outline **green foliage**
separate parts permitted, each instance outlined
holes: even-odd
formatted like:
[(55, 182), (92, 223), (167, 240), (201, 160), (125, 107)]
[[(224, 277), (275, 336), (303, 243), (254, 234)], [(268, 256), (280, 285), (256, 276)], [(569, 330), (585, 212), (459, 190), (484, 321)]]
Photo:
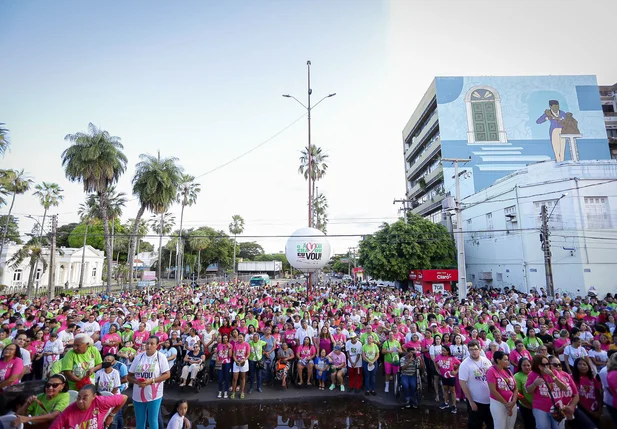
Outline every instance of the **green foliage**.
[[(59, 226), (57, 229), (56, 244), (57, 248), (64, 247), (69, 247), (69, 236), (72, 231), (80, 224), (76, 223), (70, 223), (65, 225)], [(51, 233), (48, 233), (48, 240), (51, 240)]]
[(8, 129), (4, 128), (5, 123), (0, 122), (0, 155), (4, 155), (8, 150), (10, 146), (10, 143), (7, 136), (9, 131)]
[(140, 252), (153, 252), (154, 250), (154, 246), (150, 243), (146, 241), (141, 240), (139, 248), (140, 248)]
[(331, 259), (329, 264), (328, 264), (333, 272), (338, 273), (340, 272), (347, 273), (349, 266), (349, 262), (343, 262), (340, 260), (349, 258), (349, 253), (346, 254), (334, 255)]
[(160, 152), (157, 157), (145, 154), (140, 155), (140, 161), (136, 166), (136, 171), (133, 180), (133, 193), (138, 199), (141, 205), (145, 209), (157, 214), (165, 212), (176, 199), (178, 188), (182, 181), (182, 168), (177, 163), (178, 159), (173, 157), (160, 159)]
[(431, 222), (417, 215), (409, 214), (407, 218), (407, 224), (402, 218), (393, 224), (384, 223), (377, 232), (361, 241), (359, 246), (360, 256), (359, 264), (374, 278), (391, 281), (407, 281), (409, 271), (413, 269), (428, 269), (451, 268), (456, 266), (456, 256), (454, 243), (452, 238), (445, 227)]
[(257, 257), (264, 254), (264, 250), (262, 246), (256, 242), (245, 242), (241, 243), (238, 243), (238, 257), (250, 260), (254, 260)]
[[(99, 250), (104, 250), (105, 246), (104, 233), (104, 228), (102, 222), (98, 220), (90, 221), (87, 234), (86, 244), (91, 246)], [(70, 233), (68, 237), (68, 247), (75, 248), (79, 248), (83, 246), (83, 240), (86, 229), (86, 223), (80, 223)], [(116, 223), (115, 228), (115, 232), (116, 236), (114, 246), (116, 249), (123, 244), (122, 237), (128, 235), (129, 233), (128, 229), (124, 226)], [(126, 252), (126, 244), (128, 244), (128, 240), (125, 240), (122, 252)]]
[[(185, 246), (185, 254), (192, 254), (196, 255), (200, 250), (197, 246), (202, 246), (204, 242), (208, 244), (201, 250), (201, 265), (204, 270), (209, 265), (213, 263), (218, 263), (222, 267), (226, 267), (231, 266), (232, 262), (234, 245), (233, 240), (222, 231), (205, 226), (189, 231), (187, 235), (189, 238)], [(175, 242), (173, 237), (169, 245), (165, 248), (175, 251)], [(200, 237), (200, 241), (195, 239)]]
[(17, 244), (23, 244), (23, 242), (20, 238), (18, 218), (14, 216), (8, 216), (8, 228), (6, 228), (7, 219), (7, 215), (2, 215), (0, 218), (0, 236), (4, 236), (5, 231), (6, 229), (6, 240), (14, 242)]

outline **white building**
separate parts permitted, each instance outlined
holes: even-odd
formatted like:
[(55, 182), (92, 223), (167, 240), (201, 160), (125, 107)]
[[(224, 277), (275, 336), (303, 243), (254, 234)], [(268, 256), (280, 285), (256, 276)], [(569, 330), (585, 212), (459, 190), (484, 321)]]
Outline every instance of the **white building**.
[[(85, 248), (59, 248), (55, 258), (55, 286), (64, 286), (68, 283), (69, 288), (78, 288), (80, 277), (82, 256)], [(11, 259), (22, 246), (10, 243), (4, 247), (3, 253), (0, 257), (0, 265), (3, 269), (0, 275), (0, 284), (5, 285), (8, 292), (26, 290), (30, 272), (29, 260), (25, 260), (19, 267), (15, 268), (6, 265), (6, 261)], [(104, 260), (104, 252), (87, 245), (85, 249), (85, 258), (84, 287), (89, 286), (101, 285)], [(49, 278), (49, 267), (43, 273), (43, 263), (39, 262), (37, 273), (34, 278), (34, 288), (39, 287), (47, 287)], [(49, 263), (49, 249), (42, 257)]]
[(546, 286), (544, 258), (540, 237), (541, 208), (544, 203), (551, 214), (549, 222), (553, 277), (556, 292), (563, 291), (585, 295), (593, 285), (599, 295), (617, 292), (617, 161), (606, 161), (557, 162), (551, 161), (531, 165), (496, 181), (493, 185), (464, 199), (462, 214), (466, 257), (467, 277), (476, 287), (489, 286), (500, 287), (513, 286), (523, 291)]

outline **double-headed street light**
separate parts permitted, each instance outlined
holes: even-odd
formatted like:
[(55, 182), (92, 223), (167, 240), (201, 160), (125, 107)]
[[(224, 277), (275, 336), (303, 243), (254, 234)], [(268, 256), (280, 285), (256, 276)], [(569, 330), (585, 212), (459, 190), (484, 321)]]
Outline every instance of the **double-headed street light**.
[[(307, 153), (308, 161), (307, 159), (308, 181), (308, 226), (309, 228), (313, 226), (313, 218), (312, 214), (313, 210), (312, 179), (312, 162), (311, 139), (311, 110), (327, 98), (333, 97), (337, 93), (332, 93), (325, 96), (313, 106), (311, 106), (311, 98), (312, 92), (310, 78), (310, 72), (311, 62), (307, 61), (308, 100), (307, 105), (304, 104), (294, 96), (287, 94), (281, 95), (286, 98), (290, 98), (294, 100), (307, 110), (308, 118), (308, 142)], [(312, 284), (312, 275), (309, 273), (308, 288), (307, 292), (309, 292)]]

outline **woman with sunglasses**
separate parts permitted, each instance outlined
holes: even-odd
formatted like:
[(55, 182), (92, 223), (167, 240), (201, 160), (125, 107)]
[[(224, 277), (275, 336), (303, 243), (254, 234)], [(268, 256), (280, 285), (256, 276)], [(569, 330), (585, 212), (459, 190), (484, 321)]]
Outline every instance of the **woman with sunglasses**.
[(16, 410), (17, 418), (14, 423), (15, 426), (28, 423), (32, 425), (41, 425), (41, 427), (45, 427), (55, 420), (58, 415), (69, 405), (70, 399), (68, 392), (68, 384), (66, 378), (61, 374), (57, 374), (50, 377), (44, 388), (44, 392), (36, 396), (29, 397), (26, 403)]
[[(532, 362), (532, 371), (529, 376), (525, 386), (528, 393), (533, 394), (533, 414), (536, 421), (536, 425), (537, 429), (559, 429), (561, 425), (560, 422), (567, 416), (572, 417), (578, 401), (578, 391), (574, 383), (568, 375), (560, 371), (561, 367), (561, 363), (558, 357), (554, 356), (545, 357), (541, 355), (536, 355)], [(562, 412), (561, 420), (557, 421), (552, 415), (559, 410), (563, 411)]]

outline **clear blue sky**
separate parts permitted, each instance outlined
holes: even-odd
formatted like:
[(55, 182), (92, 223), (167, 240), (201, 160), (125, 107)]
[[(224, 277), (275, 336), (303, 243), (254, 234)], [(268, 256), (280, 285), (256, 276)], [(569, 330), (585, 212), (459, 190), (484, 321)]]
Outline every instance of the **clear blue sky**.
[[(301, 116), (303, 108), (280, 94), (289, 93), (306, 100), (306, 60), (312, 60), (314, 101), (331, 92), (339, 94), (314, 110), (313, 141), (330, 155), (330, 169), (319, 187), (330, 200), (330, 234), (360, 234), (374, 231), (381, 221), (392, 221), (397, 215), (392, 199), (405, 195), (401, 131), (434, 75), (595, 73), (602, 84), (617, 80), (617, 60), (608, 57), (608, 39), (596, 36), (597, 19), (616, 9), (615, 1), (596, 0), (594, 9), (576, 2), (552, 12), (564, 24), (559, 36), (565, 46), (588, 46), (576, 51), (577, 62), (561, 62), (536, 45), (546, 35), (545, 11), (531, 13), (534, 1), (507, 2), (499, 9), (488, 1), (463, 2), (438, 0), (240, 1), (226, 2), (200, 1), (0, 1), (0, 37), (2, 97), (0, 119), (11, 131), (12, 150), (0, 162), (1, 168), (24, 168), (38, 181), (58, 182), (66, 191), (66, 200), (58, 209), (61, 224), (77, 220), (77, 207), (84, 198), (80, 185), (66, 181), (59, 156), (68, 145), (62, 138), (68, 133), (85, 130), (89, 121), (122, 138), (130, 167), (117, 186), (130, 195), (130, 181), (140, 152), (178, 157), (186, 172), (198, 176), (259, 144)], [(233, 213), (246, 218), (246, 235), (286, 235), (306, 223), (306, 185), (297, 171), (299, 154), (306, 141), (306, 120), (301, 121), (242, 160), (198, 179), (203, 188), (197, 205), (186, 210), (185, 221), (188, 228), (204, 224), (226, 230)], [(470, 25), (481, 14), (496, 22), (495, 36), (490, 42), (491, 59), (472, 56), (479, 31)], [(43, 211), (32, 196), (18, 197), (14, 213), (40, 215)], [(269, 251), (284, 250), (285, 239), (256, 239)], [(334, 250), (342, 253), (358, 239), (331, 239)], [(134, 217), (138, 208), (134, 202), (126, 207), (124, 218)], [(576, 28), (564, 23), (576, 15)], [(32, 223), (22, 218), (22, 229), (28, 230)]]

